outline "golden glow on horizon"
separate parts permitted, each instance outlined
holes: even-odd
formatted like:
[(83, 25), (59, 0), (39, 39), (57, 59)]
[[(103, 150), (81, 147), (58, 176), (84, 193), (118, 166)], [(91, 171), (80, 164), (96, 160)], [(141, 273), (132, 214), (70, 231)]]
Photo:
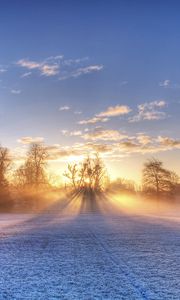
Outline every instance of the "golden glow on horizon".
[[(134, 181), (136, 184), (140, 185), (142, 177), (142, 171), (143, 165), (146, 160), (152, 156), (148, 155), (143, 155), (131, 154), (123, 156), (118, 159), (111, 157), (112, 156), (107, 157), (106, 154), (100, 153), (100, 156), (104, 162), (109, 176), (110, 180), (115, 180), (118, 178), (122, 178)], [(56, 180), (55, 186), (59, 185), (59, 183), (64, 184), (64, 179), (63, 174), (69, 164), (81, 163), (87, 156), (88, 152), (85, 154), (76, 154), (78, 155), (72, 154), (68, 155), (57, 158), (52, 154), (48, 162), (48, 171), (50, 175), (54, 174), (54, 177), (60, 178)], [(164, 165), (169, 169), (169, 165), (171, 165), (171, 170), (175, 171), (178, 174), (180, 174), (179, 165), (177, 164), (177, 160), (180, 154), (176, 151), (173, 156), (171, 152), (165, 153), (160, 153), (154, 156), (163, 161)], [(28, 148), (26, 147), (20, 150), (15, 148), (15, 154), (17, 155), (12, 156), (14, 164), (14, 169), (24, 163), (25, 156)], [(93, 151), (90, 153), (94, 153)]]
[(85, 156), (81, 155), (77, 156), (73, 155), (70, 155), (70, 156), (66, 158), (67, 163), (78, 163), (82, 162), (85, 158)]
[[(125, 166), (124, 168), (123, 162), (120, 161), (116, 162), (111, 162), (107, 160), (109, 159), (104, 159), (102, 158), (105, 164), (107, 171), (110, 180), (115, 180), (118, 178), (123, 178), (135, 181), (139, 185), (141, 181), (141, 174), (140, 170), (137, 169), (132, 166)], [(68, 164), (73, 164), (77, 163), (78, 164), (84, 161), (85, 156), (81, 155), (83, 156), (73, 156), (65, 158), (64, 161), (50, 161), (49, 164), (49, 172), (55, 174), (55, 176), (60, 177), (61, 179), (61, 183), (65, 181), (65, 177), (64, 179), (63, 174), (67, 169)]]

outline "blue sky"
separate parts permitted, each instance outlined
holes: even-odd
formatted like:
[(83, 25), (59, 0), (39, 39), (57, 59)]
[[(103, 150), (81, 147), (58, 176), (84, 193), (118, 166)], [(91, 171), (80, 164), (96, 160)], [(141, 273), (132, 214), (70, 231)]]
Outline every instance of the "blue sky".
[[(180, 3), (176, 1), (35, 1), (0, 1), (0, 139), (2, 144), (11, 148), (13, 152), (18, 152), (20, 147), (25, 147), (33, 141), (44, 140), (47, 145), (53, 149), (54, 158), (50, 164), (63, 165), (66, 160), (77, 159), (89, 151), (99, 149), (107, 164), (113, 171), (114, 176), (125, 176), (133, 179), (139, 176), (143, 161), (151, 155), (156, 156), (179, 172), (177, 161), (179, 154), (180, 77), (179, 64), (180, 42), (180, 20), (179, 15)], [(131, 172), (133, 166), (136, 172)]]

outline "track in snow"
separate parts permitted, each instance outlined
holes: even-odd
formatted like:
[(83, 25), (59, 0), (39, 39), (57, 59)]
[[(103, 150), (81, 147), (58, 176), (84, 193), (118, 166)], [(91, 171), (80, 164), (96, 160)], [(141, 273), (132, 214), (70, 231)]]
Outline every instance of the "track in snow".
[[(154, 218), (146, 218), (126, 215), (122, 213), (114, 214), (102, 214), (99, 203), (82, 202), (78, 214), (72, 215), (65, 215), (58, 213), (67, 206), (65, 201), (43, 215), (0, 215), (5, 222), (1, 222), (0, 239), (0, 300), (9, 299), (29, 299), (33, 300), (46, 299), (150, 299), (180, 299), (180, 253), (179, 249), (180, 243), (179, 224), (174, 225), (169, 221)], [(7, 218), (17, 218), (14, 224), (8, 224)]]

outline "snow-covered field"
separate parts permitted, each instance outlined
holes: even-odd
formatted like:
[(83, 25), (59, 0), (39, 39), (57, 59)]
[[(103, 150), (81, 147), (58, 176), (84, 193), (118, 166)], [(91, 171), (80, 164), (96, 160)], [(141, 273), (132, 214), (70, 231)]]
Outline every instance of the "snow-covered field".
[(102, 202), (86, 207), (81, 202), (81, 210), (75, 202), (69, 211), (64, 209), (70, 205), (69, 201), (63, 200), (52, 209), (42, 214), (0, 214), (0, 300), (9, 299), (29, 299), (33, 300), (58, 299), (133, 299), (157, 299), (161, 300), (180, 299), (180, 225), (178, 216), (171, 215), (165, 213), (160, 215), (153, 213), (148, 214), (128, 213), (123, 209), (112, 210), (105, 201), (102, 208)]

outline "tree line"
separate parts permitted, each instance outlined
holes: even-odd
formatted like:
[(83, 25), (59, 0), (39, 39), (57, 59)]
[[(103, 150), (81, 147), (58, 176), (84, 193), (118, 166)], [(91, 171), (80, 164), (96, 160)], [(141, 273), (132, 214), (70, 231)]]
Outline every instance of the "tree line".
[[(65, 180), (65, 189), (77, 193), (97, 193), (111, 190), (130, 192), (141, 191), (144, 195), (168, 196), (172, 196), (176, 194), (180, 191), (179, 177), (176, 173), (165, 168), (162, 162), (154, 158), (147, 160), (144, 164), (142, 172), (142, 184), (140, 190), (133, 181), (120, 178), (114, 181), (110, 181), (105, 165), (97, 152), (93, 157), (87, 156), (82, 163), (68, 164), (66, 171), (62, 174)], [(24, 162), (13, 171), (13, 159), (11, 158), (10, 151), (5, 147), (0, 146), (0, 204), (4, 205), (8, 203), (8, 199), (10, 199), (10, 192), (14, 190), (19, 193), (27, 191), (33, 191), (33, 194), (43, 190), (51, 189), (52, 185), (48, 171), (48, 149), (42, 144), (31, 144), (27, 153)]]

